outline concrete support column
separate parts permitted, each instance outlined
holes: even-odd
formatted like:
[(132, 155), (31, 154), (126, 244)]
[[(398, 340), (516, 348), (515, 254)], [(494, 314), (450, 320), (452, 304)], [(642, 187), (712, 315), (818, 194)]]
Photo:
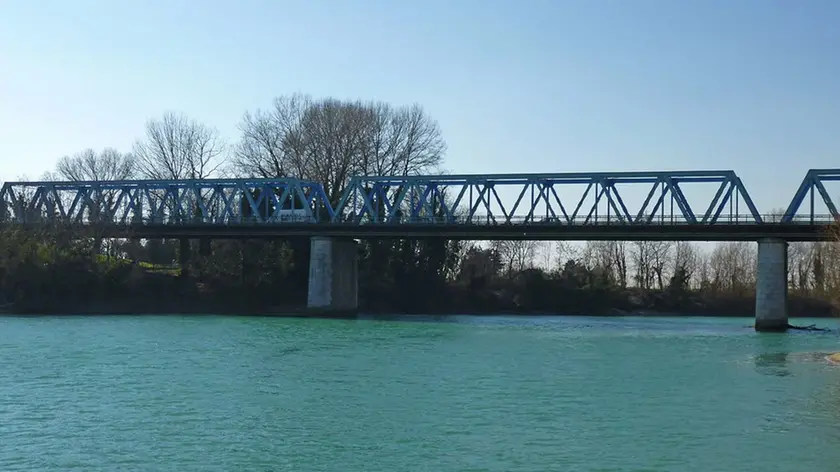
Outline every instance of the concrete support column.
[(787, 242), (780, 239), (767, 238), (758, 240), (756, 288), (755, 331), (782, 332), (788, 328), (787, 300), (787, 265), (788, 261), (787, 252)]
[(355, 241), (351, 239), (320, 237), (312, 237), (310, 244), (310, 261), (308, 291), (308, 308), (330, 312), (349, 312), (358, 310), (358, 264), (357, 245)]

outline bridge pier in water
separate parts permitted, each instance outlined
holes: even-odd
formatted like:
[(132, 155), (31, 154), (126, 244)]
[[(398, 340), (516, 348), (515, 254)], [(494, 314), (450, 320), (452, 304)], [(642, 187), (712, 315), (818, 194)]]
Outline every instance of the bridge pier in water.
[(349, 238), (319, 237), (312, 237), (310, 241), (310, 258), (307, 306), (309, 310), (323, 312), (330, 315), (354, 313), (358, 308), (358, 254), (356, 241)]
[(782, 332), (787, 330), (788, 324), (787, 301), (787, 271), (788, 259), (787, 254), (788, 244), (785, 240), (772, 238), (758, 239), (756, 286), (755, 330), (765, 332)]

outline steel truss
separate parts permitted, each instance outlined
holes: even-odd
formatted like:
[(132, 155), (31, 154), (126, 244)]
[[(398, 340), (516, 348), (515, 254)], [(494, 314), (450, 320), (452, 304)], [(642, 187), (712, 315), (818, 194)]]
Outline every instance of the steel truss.
[[(811, 224), (825, 220), (824, 216), (816, 213), (815, 206), (816, 194), (818, 194), (830, 214), (832, 221), (840, 219), (837, 208), (825, 186), (826, 182), (840, 181), (840, 169), (813, 169), (808, 171), (800, 186), (794, 196), (781, 219), (782, 223), (789, 223), (799, 220), (805, 220)], [(804, 215), (798, 214), (807, 196), (808, 202), (805, 208), (809, 211)]]
[[(354, 177), (336, 208), (334, 222), (349, 221), (360, 223), (411, 224), (437, 223), (454, 224), (521, 224), (554, 222), (571, 225), (612, 224), (713, 224), (725, 222), (762, 223), (762, 218), (739, 177), (732, 171), (685, 171), (681, 172), (636, 172), (590, 173), (428, 176), (396, 177)], [(691, 183), (718, 183), (718, 189), (710, 204), (697, 214), (680, 187)], [(628, 209), (618, 190), (616, 184), (631, 184), (646, 185), (649, 190), (646, 198), (640, 208)], [(565, 201), (557, 192), (571, 187), (586, 187), (578, 201)], [(504, 187), (518, 189), (518, 199), (505, 201), (497, 190)], [(599, 214), (599, 204), (606, 202), (607, 214)], [(739, 213), (741, 201), (746, 207), (746, 213)], [(729, 206), (729, 217), (721, 217)], [(591, 196), (595, 199), (590, 205), (586, 198)]]
[(54, 223), (155, 224), (206, 224), (307, 222), (328, 221), (335, 215), (321, 184), (295, 179), (209, 179), (205, 180), (176, 180), (166, 181), (150, 180), (63, 182), (6, 182), (0, 190), (0, 217), (5, 221), (24, 223), (45, 222)]
[[(9, 182), (0, 187), (0, 217), (7, 222), (50, 222), (124, 224), (211, 224), (222, 225), (251, 223), (416, 224), (554, 224), (577, 225), (616, 224), (654, 225), (661, 224), (695, 224), (708, 225), (738, 223), (753, 224), (765, 222), (738, 176), (732, 171), (686, 171), (682, 172), (643, 172), (422, 176), (400, 177), (354, 177), (336, 206), (330, 204), (320, 183), (296, 179), (229, 179), (161, 181), (147, 180), (84, 182)], [(814, 204), (818, 193), (834, 220), (840, 215), (823, 182), (840, 180), (840, 170), (815, 169), (808, 172), (780, 222), (825, 223), (825, 218), (816, 214)], [(683, 190), (687, 185), (717, 183), (717, 190), (708, 206), (691, 205)], [(647, 196), (638, 208), (629, 208), (618, 187), (628, 187), (647, 189)], [(809, 196), (810, 210), (806, 215), (797, 214)], [(578, 189), (575, 197), (569, 198), (570, 189)]]

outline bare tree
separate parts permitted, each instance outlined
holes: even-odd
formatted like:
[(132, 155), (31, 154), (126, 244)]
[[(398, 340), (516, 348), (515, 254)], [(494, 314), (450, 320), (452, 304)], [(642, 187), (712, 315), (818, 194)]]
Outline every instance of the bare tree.
[(546, 272), (554, 269), (553, 261), (556, 250), (554, 242), (550, 241), (540, 241), (536, 242), (537, 250), (536, 250), (541, 260), (542, 268)]
[(294, 147), (304, 148), (303, 156), (297, 156), (306, 177), (322, 184), (330, 201), (338, 201), (351, 176), (358, 171), (360, 157), (365, 145), (363, 136), (366, 117), (364, 108), (358, 103), (346, 103), (332, 99), (326, 99), (312, 104), (305, 112), (301, 124), (301, 133), (287, 137)]
[(135, 174), (136, 168), (136, 161), (132, 155), (122, 153), (112, 148), (106, 148), (99, 152), (92, 149), (86, 149), (72, 156), (64, 156), (58, 162), (56, 168), (56, 177), (63, 180), (78, 181), (103, 181), (124, 180), (132, 178)]
[(434, 171), (440, 163), (446, 148), (439, 126), (418, 106), (395, 108), (383, 103), (346, 102), (328, 98), (317, 100), (303, 94), (276, 98), (271, 109), (246, 113), (240, 124), (242, 135), (231, 164), (241, 172), (262, 177), (295, 177), (314, 180), (322, 184), (330, 200), (337, 200), (343, 191), (351, 175), (410, 175)]
[(515, 240), (507, 241), (501, 240), (491, 242), (491, 249), (494, 251), (509, 275), (526, 270), (533, 267), (538, 245), (537, 241)]
[(658, 287), (660, 290), (664, 289), (664, 282), (667, 278), (665, 272), (665, 270), (671, 260), (673, 244), (671, 241), (653, 241), (652, 246), (653, 250), (652, 255), (653, 260), (652, 269), (654, 273)]
[(581, 251), (580, 258), (582, 265), (590, 270), (600, 269), (611, 273), (612, 269), (612, 261), (606, 246), (604, 242), (600, 241), (587, 241)]
[(634, 267), (636, 272), (634, 279), (637, 286), (645, 290), (651, 289), (653, 279), (653, 272), (652, 267), (653, 263), (652, 250), (648, 241), (635, 241), (633, 245), (633, 250), (632, 254)]
[(691, 288), (696, 273), (701, 270), (701, 258), (696, 246), (689, 242), (681, 241), (674, 244), (674, 248), (673, 267), (672, 274), (679, 274), (686, 284), (686, 288)]
[(224, 144), (219, 137), (218, 131), (178, 113), (166, 112), (162, 118), (149, 120), (146, 125), (146, 137), (136, 142), (134, 148), (139, 173), (148, 178), (162, 180), (175, 179), (202, 179), (212, 177), (219, 167), (224, 150)]
[[(795, 258), (799, 260), (795, 268), (792, 264), (788, 267), (791, 272), (796, 271), (799, 277), (799, 281), (792, 281), (794, 287), (810, 295), (820, 296), (837, 303), (840, 292), (840, 243), (836, 242), (840, 239), (840, 230), (837, 226), (833, 230), (835, 241), (827, 242), (810, 243), (810, 250), (807, 256), (797, 253), (803, 249), (796, 247), (806, 243), (792, 244), (789, 251), (789, 258), (791, 252), (796, 252)], [(808, 260), (801, 260), (804, 256)], [(803, 273), (808, 270), (808, 274)]]
[(698, 254), (698, 285), (701, 290), (706, 290), (713, 287), (712, 284), (712, 273), (710, 255), (706, 253)]
[(446, 146), (438, 123), (430, 118), (419, 105), (394, 109), (391, 105), (380, 103), (369, 103), (364, 106), (365, 112), (362, 153), (358, 167), (361, 175), (409, 175), (423, 173), (438, 167), (446, 150)]
[(756, 254), (754, 246), (743, 242), (731, 242), (717, 245), (710, 256), (709, 263), (712, 279), (712, 285), (716, 290), (725, 291), (736, 294), (744, 294), (754, 290), (755, 282), (755, 264)]
[(634, 279), (639, 287), (645, 289), (652, 289), (655, 284), (659, 290), (663, 290), (667, 277), (665, 271), (671, 258), (671, 250), (674, 243), (667, 241), (636, 241), (633, 245), (633, 259), (636, 272)]
[(814, 243), (802, 242), (789, 243), (788, 252), (788, 273), (789, 285), (792, 290), (802, 293), (807, 293), (814, 288), (813, 279), (813, 266), (816, 246)]
[(556, 250), (555, 258), (556, 262), (555, 267), (557, 271), (562, 271), (567, 263), (570, 261), (580, 262), (581, 256), (581, 249), (579, 246), (575, 246), (568, 242), (564, 241), (557, 241), (555, 244), (555, 252)]
[(598, 271), (605, 275), (611, 282), (622, 288), (627, 286), (627, 265), (626, 242), (620, 241), (588, 241), (584, 247), (581, 258), (583, 263), (588, 269)]
[(303, 176), (305, 167), (304, 160), (307, 151), (302, 136), (302, 122), (307, 111), (313, 104), (312, 98), (303, 94), (275, 98), (272, 109), (266, 110), (257, 109), (254, 113), (246, 112), (239, 126), (242, 135), (234, 153), (231, 163), (234, 173), (270, 178), (274, 177)]
[(611, 241), (606, 243), (612, 258), (614, 270), (619, 287), (625, 288), (627, 285), (627, 275), (628, 271), (627, 260), (627, 243), (624, 241)]

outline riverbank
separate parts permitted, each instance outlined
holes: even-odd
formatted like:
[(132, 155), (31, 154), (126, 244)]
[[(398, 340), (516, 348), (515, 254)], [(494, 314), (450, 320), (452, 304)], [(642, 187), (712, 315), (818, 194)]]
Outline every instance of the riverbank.
[[(502, 293), (493, 293), (470, 297), (452, 293), (431, 303), (420, 304), (410, 307), (403, 304), (390, 304), (387, 297), (360, 300), (360, 308), (356, 311), (335, 312), (331, 310), (307, 309), (305, 302), (273, 304), (271, 300), (251, 299), (243, 295), (175, 292), (171, 293), (137, 294), (120, 294), (119, 298), (91, 299), (74, 298), (65, 300), (50, 298), (7, 304), (0, 310), (0, 314), (13, 315), (131, 315), (203, 314), (288, 317), (353, 318), (359, 313), (375, 316), (404, 315), (424, 315), (441, 316), (465, 314), (487, 316), (623, 316), (655, 317), (659, 316), (736, 318), (754, 316), (755, 297), (714, 297), (698, 295), (678, 300), (657, 294), (631, 294), (604, 296), (609, 305), (600, 299), (597, 304), (582, 299), (578, 305), (571, 305), (566, 301), (556, 300), (557, 309), (544, 309), (550, 300), (545, 300), (537, 306), (524, 304)], [(835, 307), (827, 302), (794, 296), (789, 298), (789, 318), (831, 318), (837, 316)]]
[[(91, 255), (93, 241), (72, 240), (72, 234), (49, 232), (44, 234), (7, 230), (4, 235), (5, 251), (0, 251), (0, 312), (24, 314), (200, 314), (207, 313), (287, 316), (347, 316), (322, 311), (316, 314), (306, 308), (309, 284), (307, 240), (271, 245), (244, 243), (232, 246), (219, 245), (206, 257), (199, 253), (183, 270), (177, 265), (152, 262), (157, 259), (172, 259), (154, 252), (166, 247), (153, 240), (135, 250), (147, 253), (147, 259)], [(702, 277), (694, 284), (686, 273), (656, 282), (646, 281), (643, 288), (633, 287), (624, 276), (617, 278), (600, 269), (569, 263), (560, 271), (529, 269), (516, 272), (481, 271), (454, 258), (445, 271), (438, 259), (431, 260), (417, 247), (397, 247), (407, 252), (399, 258), (375, 244), (359, 254), (358, 285), (359, 312), (374, 315), (450, 315), (454, 314), (503, 315), (691, 316), (752, 317), (755, 309), (754, 283), (721, 276)], [(790, 290), (788, 312), (791, 317), (837, 317), (838, 309), (832, 301), (817, 295), (838, 293), (823, 286), (808, 292)]]
[[(172, 262), (183, 248), (177, 241), (105, 241), (82, 238), (68, 230), (31, 231), (12, 228), (0, 229), (0, 312), (27, 314), (132, 314), (203, 313), (314, 316), (306, 309), (309, 283), (309, 240), (305, 238), (273, 241), (214, 241), (210, 246), (194, 243), (189, 261), (182, 266)], [(376, 315), (398, 314), (447, 315), (464, 313), (490, 315), (706, 316), (751, 317), (755, 311), (754, 279), (745, 275), (748, 271), (729, 273), (709, 262), (707, 272), (690, 273), (683, 269), (660, 273), (652, 270), (632, 276), (624, 262), (570, 261), (550, 271), (536, 268), (512, 270), (494, 250), (472, 248), (461, 254), (459, 242), (394, 241), (372, 241), (358, 247), (358, 288), (359, 312)], [(797, 271), (797, 284), (791, 284), (788, 311), (791, 317), (833, 317), (839, 313), (830, 297), (837, 292), (821, 271), (804, 284), (803, 274)], [(322, 311), (318, 316), (333, 316)]]

